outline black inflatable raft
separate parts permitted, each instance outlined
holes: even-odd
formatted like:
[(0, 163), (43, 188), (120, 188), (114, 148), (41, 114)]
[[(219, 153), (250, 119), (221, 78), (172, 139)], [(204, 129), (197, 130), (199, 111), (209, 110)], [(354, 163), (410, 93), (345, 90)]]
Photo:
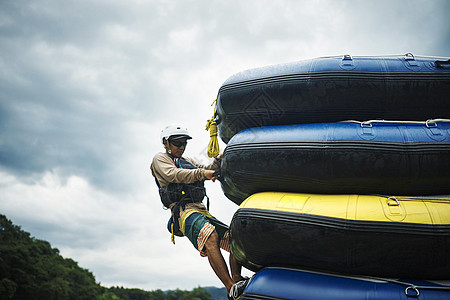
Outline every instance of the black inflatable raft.
[(295, 267), (347, 274), (375, 276), (390, 278), (429, 279), (450, 279), (450, 197), (390, 197), (355, 195), (331, 195), (280, 193), (259, 193), (251, 196), (242, 204), (233, 217), (230, 227), (230, 244), (232, 252), (238, 261), (248, 268), (257, 271), (264, 267), (277, 266)]
[(450, 194), (450, 122), (441, 120), (424, 122), (398, 122), (376, 121), (360, 123), (356, 122), (325, 123), (271, 126), (247, 129), (235, 135), (227, 145), (222, 162), (221, 179), (222, 190), (229, 199), (238, 204), (253, 193), (267, 191), (278, 191), (335, 194), (380, 194), (403, 195), (437, 195)]
[(247, 128), (271, 125), (336, 122), (346, 120), (390, 119), (401, 120), (424, 120), (432, 118), (450, 118), (450, 68), (448, 58), (414, 57), (411, 53), (404, 56), (380, 57), (354, 57), (348, 56), (319, 58), (243, 71), (228, 78), (219, 89), (217, 101), (216, 116), (220, 136), (226, 144), (235, 133)]

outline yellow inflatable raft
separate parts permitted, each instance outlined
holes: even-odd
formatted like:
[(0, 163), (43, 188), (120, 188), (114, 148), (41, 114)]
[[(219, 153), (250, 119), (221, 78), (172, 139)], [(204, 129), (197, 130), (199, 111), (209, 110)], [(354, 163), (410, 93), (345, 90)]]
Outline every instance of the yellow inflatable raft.
[(450, 197), (409, 197), (346, 195), (326, 195), (265, 192), (254, 194), (245, 200), (235, 214), (231, 223), (231, 248), (237, 259), (247, 267), (256, 271), (267, 266), (284, 266), (305, 268), (350, 274), (421, 279), (450, 279)]

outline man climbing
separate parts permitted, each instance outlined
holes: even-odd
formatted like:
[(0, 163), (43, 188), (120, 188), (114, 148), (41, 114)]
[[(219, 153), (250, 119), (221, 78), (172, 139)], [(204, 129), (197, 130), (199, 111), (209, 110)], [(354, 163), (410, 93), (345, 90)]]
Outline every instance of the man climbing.
[(174, 125), (169, 125), (162, 130), (160, 138), (166, 151), (157, 153), (154, 157), (150, 168), (158, 186), (161, 199), (165, 207), (170, 208), (172, 213), (168, 226), (174, 240), (174, 235), (186, 236), (203, 257), (207, 256), (210, 264), (215, 273), (227, 289), (229, 299), (239, 299), (249, 279), (241, 276), (241, 266), (231, 253), (229, 259), (231, 276), (224, 258), (221, 253), (220, 248), (230, 252), (229, 242), (229, 231), (227, 226), (212, 216), (202, 202), (205, 195), (204, 180), (217, 180), (215, 172), (220, 166), (220, 155), (208, 166), (199, 164), (191, 159), (182, 157), (187, 145), (187, 140), (192, 139), (185, 127)]

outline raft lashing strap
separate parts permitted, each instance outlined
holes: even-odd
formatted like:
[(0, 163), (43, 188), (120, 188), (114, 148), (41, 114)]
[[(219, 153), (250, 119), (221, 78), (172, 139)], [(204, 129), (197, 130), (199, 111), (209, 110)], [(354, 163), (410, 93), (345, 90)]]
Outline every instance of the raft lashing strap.
[(429, 119), (425, 121), (411, 121), (389, 120), (376, 120), (360, 121), (352, 120), (342, 121), (338, 123), (355, 123), (360, 125), (363, 130), (363, 134), (372, 134), (372, 128), (374, 124), (390, 124), (394, 125), (405, 124), (425, 125), (429, 129), (433, 135), (443, 135), (438, 128), (438, 122), (450, 122), (450, 119)]
[[(412, 283), (400, 281), (400, 280), (384, 278), (372, 276), (360, 276), (361, 279), (370, 281), (373, 280), (390, 283), (399, 285), (404, 286), (406, 286), (404, 292), (407, 298), (418, 298), (420, 294), (420, 293), (419, 289), (426, 290), (439, 290), (450, 291), (450, 286), (446, 283), (444, 283), (438, 286), (426, 286), (416, 285)], [(434, 281), (430, 281), (431, 284)]]
[(339, 123), (357, 123), (361, 125), (361, 127), (372, 127), (374, 123), (375, 125), (376, 123), (383, 124), (391, 124), (389, 123), (396, 124), (422, 124), (426, 126), (428, 128), (432, 128), (437, 127), (437, 123), (440, 122), (450, 122), (450, 119), (436, 118), (438, 119), (429, 119), (425, 121), (413, 121), (391, 120), (370, 120), (364, 121), (350, 120), (338, 122)]
[(404, 292), (407, 297), (415, 298), (419, 298), (420, 293), (419, 289), (428, 290), (450, 290), (450, 287), (446, 286), (418, 286), (411, 283), (404, 282), (396, 280), (386, 279), (381, 279), (388, 282), (405, 286), (407, 286)]
[(207, 152), (209, 157), (213, 157), (216, 158), (219, 154), (220, 153), (219, 146), (217, 138), (217, 124), (215, 120), (215, 114), (217, 102), (216, 98), (211, 105), (212, 107), (214, 104), (214, 111), (213, 116), (212, 118), (207, 120), (206, 128), (207, 132), (209, 129), (210, 133), (210, 141), (208, 146), (208, 150)]
[(409, 297), (418, 298), (420, 294), (420, 293), (419, 289), (438, 290), (450, 290), (450, 287), (440, 286), (418, 286), (411, 284), (407, 283), (397, 282), (393, 281), (393, 283), (401, 284), (404, 285), (408, 285), (404, 291), (406, 296)]
[(376, 196), (384, 197), (388, 200), (386, 201), (388, 206), (398, 206), (400, 205), (400, 201), (418, 201), (437, 202), (450, 202), (450, 195), (434, 196), (414, 196), (410, 197), (406, 196), (400, 196), (402, 197), (397, 196), (375, 195)]

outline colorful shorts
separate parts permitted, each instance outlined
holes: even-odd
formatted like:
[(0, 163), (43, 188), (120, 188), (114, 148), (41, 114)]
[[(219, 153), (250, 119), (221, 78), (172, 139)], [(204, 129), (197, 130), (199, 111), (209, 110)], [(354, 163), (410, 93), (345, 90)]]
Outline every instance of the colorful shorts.
[(207, 256), (205, 244), (210, 235), (216, 230), (220, 241), (220, 248), (224, 249), (225, 251), (230, 252), (229, 241), (229, 227), (215, 218), (208, 212), (201, 212), (194, 210), (186, 210), (180, 218), (180, 227), (181, 231), (191, 242), (195, 248), (199, 251), (201, 256)]

